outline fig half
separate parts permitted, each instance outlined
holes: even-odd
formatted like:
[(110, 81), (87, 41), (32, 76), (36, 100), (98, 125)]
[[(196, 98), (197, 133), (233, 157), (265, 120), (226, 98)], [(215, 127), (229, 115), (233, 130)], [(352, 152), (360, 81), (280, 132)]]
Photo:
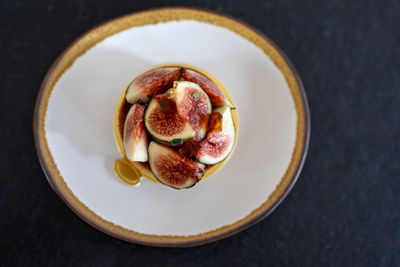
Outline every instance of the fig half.
[(179, 144), (183, 143), (186, 140), (191, 138), (195, 135), (195, 131), (187, 120), (176, 111), (164, 112), (158, 100), (159, 97), (154, 97), (150, 102), (146, 110), (145, 115), (145, 124), (146, 128), (152, 136), (156, 139), (161, 141)]
[(200, 181), (204, 173), (205, 165), (189, 159), (183, 156), (171, 148), (152, 141), (149, 146), (149, 165), (155, 177), (162, 183), (176, 189), (182, 189), (191, 187), (199, 181)]
[(151, 97), (161, 93), (168, 89), (172, 87), (174, 81), (178, 79), (181, 73), (181, 68), (177, 67), (163, 67), (151, 70), (150, 70), (142, 74), (133, 80), (129, 85), (126, 91), (126, 99), (129, 103), (133, 104), (137, 102), (148, 103)]
[(127, 158), (132, 161), (144, 162), (148, 161), (147, 149), (148, 145), (148, 139), (147, 134), (145, 130), (144, 123), (144, 119), (145, 107), (139, 103), (132, 105), (127, 114), (124, 125), (123, 140), (124, 152)]
[(226, 96), (211, 79), (193, 70), (188, 69), (184, 69), (182, 73), (181, 77), (183, 80), (193, 82), (199, 85), (208, 95), (210, 99), (213, 106), (216, 107), (226, 105), (232, 108), (234, 107), (233, 105)]
[(191, 124), (193, 129), (196, 131), (194, 138), (197, 141), (201, 140), (205, 137), (207, 130), (207, 115), (211, 113), (212, 107), (210, 99), (207, 93), (197, 84), (192, 82), (184, 81), (179, 81), (174, 83), (174, 89), (171, 90), (175, 96), (178, 111), (183, 117), (186, 120)]
[(232, 150), (235, 140), (235, 127), (233, 122), (232, 115), (230, 107), (226, 106), (220, 106), (222, 107), (215, 108), (212, 112), (219, 112), (222, 116), (222, 126), (220, 131), (216, 130), (212, 130), (207, 133), (206, 139), (202, 142), (201, 147), (197, 153), (196, 159), (197, 158), (199, 162), (209, 165), (213, 165), (222, 161), (229, 155)]

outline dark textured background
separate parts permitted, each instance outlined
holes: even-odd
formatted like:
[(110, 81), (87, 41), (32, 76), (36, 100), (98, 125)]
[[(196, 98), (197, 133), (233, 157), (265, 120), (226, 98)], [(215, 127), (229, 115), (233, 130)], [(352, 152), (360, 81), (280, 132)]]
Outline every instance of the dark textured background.
[[(400, 97), (400, 1), (394, 1), (240, 1), (126, 1), (82, 1), (78, 0), (48, 1), (36, 1), (0, 0), (0, 62), (1, 72), (0, 123), (0, 265), (48, 265), (91, 266), (124, 264), (169, 266), (186, 265), (209, 265), (236, 266), (240, 265), (299, 266), (400, 266)], [(176, 5), (184, 5), (205, 7), (233, 15), (258, 28), (278, 44), (291, 59), (303, 80), (310, 104), (312, 123), (310, 150), (300, 179), (287, 199), (264, 221), (230, 238), (201, 247), (185, 249), (167, 249), (136, 246), (109, 237), (92, 228), (82, 221), (60, 200), (47, 183), (36, 156), (32, 134), (32, 117), (35, 98), (42, 79), (54, 60), (66, 46), (84, 32), (99, 23), (117, 16), (149, 8)]]

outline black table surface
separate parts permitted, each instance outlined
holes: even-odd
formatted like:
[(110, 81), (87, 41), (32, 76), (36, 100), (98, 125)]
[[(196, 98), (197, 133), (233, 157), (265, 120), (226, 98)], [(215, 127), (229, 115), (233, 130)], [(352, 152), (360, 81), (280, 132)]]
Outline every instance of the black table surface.
[[(189, 266), (254, 266), (258, 265), (279, 266), (400, 266), (400, 18), (400, 1), (269, 1), (213, 1), (209, 0), (171, 1), (154, 0), (148, 1), (83, 1), (79, 0), (37, 1), (1, 0), (0, 5), (0, 64), (1, 70), (0, 127), (0, 265), (83, 266), (122, 265)], [(76, 216), (51, 189), (45, 178), (37, 158), (33, 141), (32, 124), (34, 102), (41, 82), (48, 68), (65, 47), (80, 35), (97, 24), (117, 16), (150, 8), (176, 5), (207, 8), (232, 15), (256, 27), (277, 43), (294, 63), (304, 83), (310, 106), (312, 123), (310, 149), (301, 176), (291, 193), (271, 215), (261, 222), (232, 237), (204, 246), (183, 249), (169, 248), (153, 248), (130, 244), (110, 237), (92, 228)]]

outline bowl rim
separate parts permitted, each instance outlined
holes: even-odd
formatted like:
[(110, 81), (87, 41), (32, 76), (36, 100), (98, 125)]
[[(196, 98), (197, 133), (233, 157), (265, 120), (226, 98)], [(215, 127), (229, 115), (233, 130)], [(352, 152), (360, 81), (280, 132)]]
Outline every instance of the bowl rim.
[[(113, 237), (135, 244), (160, 247), (190, 247), (202, 245), (226, 238), (235, 234), (264, 219), (275, 210), (292, 189), (298, 178), (302, 169), (308, 150), (311, 126), (310, 113), (307, 99), (303, 84), (295, 68), (283, 51), (263, 33), (246, 23), (229, 15), (201, 8), (175, 7), (166, 7), (145, 10), (117, 17), (100, 24), (85, 32), (68, 46), (56, 59), (47, 72), (42, 82), (36, 99), (33, 117), (33, 129), (34, 141), (39, 161), (51, 187), (64, 202), (77, 216), (96, 229)], [(58, 80), (74, 61), (99, 42), (117, 33), (130, 28), (165, 22), (183, 20), (193, 20), (212, 24), (226, 28), (247, 39), (264, 51), (281, 71), (290, 89), (295, 106), (297, 118), (297, 126), (295, 146), (291, 158), (290, 163), (278, 185), (265, 202), (245, 217), (231, 224), (206, 232), (193, 235), (178, 236), (168, 235), (152, 235), (139, 233), (114, 224), (105, 220), (93, 212), (74, 195), (63, 179), (55, 163), (48, 146), (44, 128), (48, 101), (55, 85)]]

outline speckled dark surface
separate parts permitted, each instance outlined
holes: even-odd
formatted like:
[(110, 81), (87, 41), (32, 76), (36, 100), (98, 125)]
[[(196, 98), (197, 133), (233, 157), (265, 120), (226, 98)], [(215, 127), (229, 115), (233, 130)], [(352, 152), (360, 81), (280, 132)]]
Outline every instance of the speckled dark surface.
[[(0, 127), (0, 266), (100, 266), (104, 265), (199, 266), (400, 266), (400, 51), (400, 1), (217, 1), (78, 1), (35, 1), (1, 0), (0, 5), (0, 64), (1, 70)], [(312, 120), (312, 130), (309, 154), (299, 180), (291, 193), (271, 216), (254, 226), (230, 238), (197, 248), (181, 249), (152, 248), (133, 245), (111, 238), (92, 228), (82, 221), (60, 200), (47, 183), (36, 156), (32, 134), (32, 120), (34, 101), (40, 84), (47, 70), (60, 52), (79, 35), (97, 24), (120, 15), (153, 7), (183, 5), (205, 7), (235, 16), (258, 28), (278, 44), (291, 59), (303, 80), (309, 100)]]

